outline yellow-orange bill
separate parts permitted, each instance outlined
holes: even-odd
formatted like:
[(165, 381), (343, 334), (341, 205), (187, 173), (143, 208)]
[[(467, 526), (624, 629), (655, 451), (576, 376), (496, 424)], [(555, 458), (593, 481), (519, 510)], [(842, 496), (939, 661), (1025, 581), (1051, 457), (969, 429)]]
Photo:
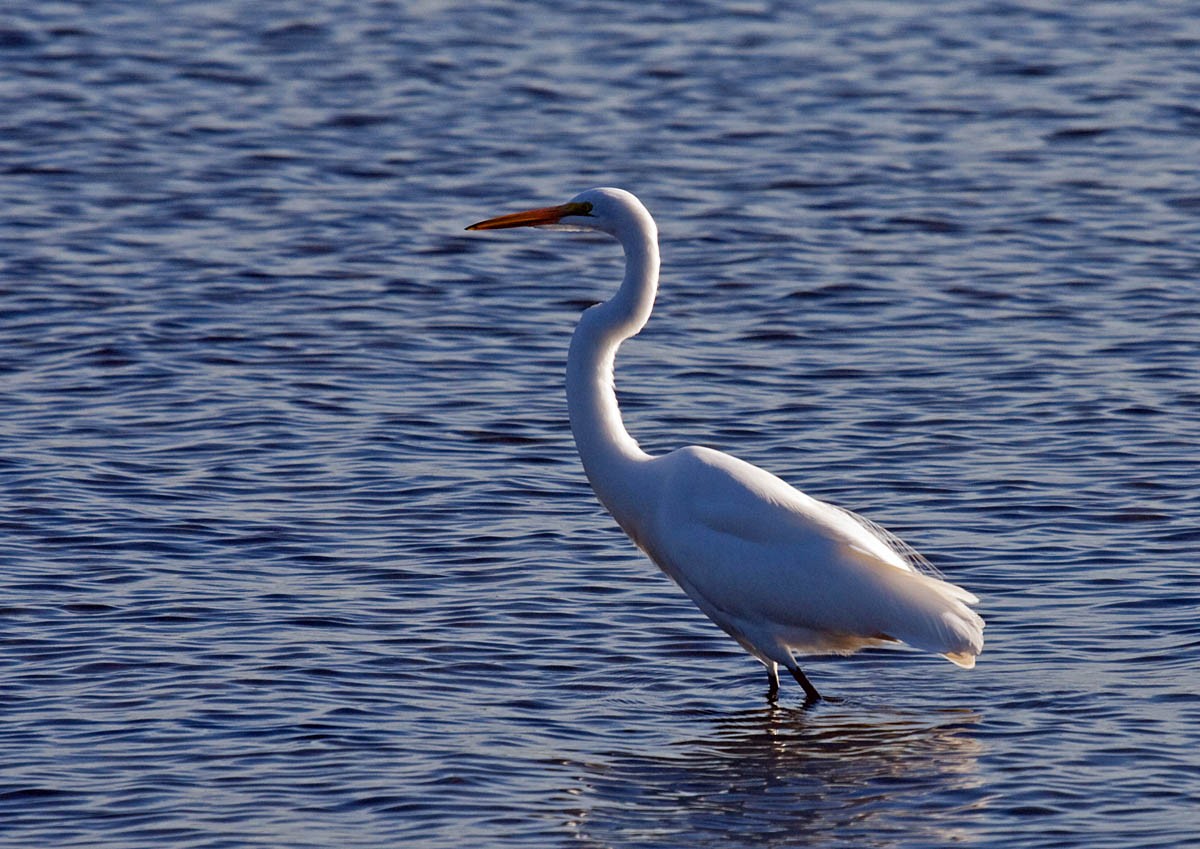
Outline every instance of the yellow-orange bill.
[(555, 224), (568, 215), (587, 215), (591, 208), (590, 204), (576, 203), (566, 203), (558, 206), (534, 209), (505, 215), (486, 220), (469, 226), (466, 230), (487, 230)]

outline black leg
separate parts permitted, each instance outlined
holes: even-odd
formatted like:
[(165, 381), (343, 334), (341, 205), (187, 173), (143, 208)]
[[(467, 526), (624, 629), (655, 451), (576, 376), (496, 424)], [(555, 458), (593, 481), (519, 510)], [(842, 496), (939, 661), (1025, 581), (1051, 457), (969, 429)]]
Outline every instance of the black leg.
[(777, 665), (773, 663), (767, 666), (769, 681), (767, 696), (768, 701), (774, 703), (777, 699), (779, 688), (779, 680), (778, 676)]
[(805, 704), (809, 705), (821, 700), (821, 695), (808, 679), (799, 666), (789, 668), (795, 680), (803, 687), (806, 695)]

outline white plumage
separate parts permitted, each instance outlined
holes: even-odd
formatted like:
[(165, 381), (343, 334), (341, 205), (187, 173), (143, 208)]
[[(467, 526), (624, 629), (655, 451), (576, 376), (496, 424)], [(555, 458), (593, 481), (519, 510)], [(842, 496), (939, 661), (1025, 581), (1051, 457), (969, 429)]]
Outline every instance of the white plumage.
[(620, 343), (640, 330), (648, 320), (657, 290), (659, 261), (656, 225), (637, 197), (620, 189), (598, 188), (585, 191), (566, 204), (493, 218), (467, 228), (483, 230), (523, 226), (602, 231), (617, 238), (627, 254), (624, 280), (614, 298), (585, 310), (572, 340), (567, 369), (567, 391), (572, 430), (587, 475), (599, 499), (630, 537), (687, 593), (699, 608), (768, 668), (770, 699), (778, 692), (778, 664), (787, 668), (804, 688), (809, 702), (820, 697), (797, 663), (796, 653), (849, 653), (866, 646), (897, 641), (944, 656), (969, 669), (983, 648), (983, 620), (969, 607), (978, 601), (974, 595), (935, 576), (921, 557), (890, 534), (858, 516), (805, 495), (772, 474), (719, 451), (692, 446), (655, 458), (642, 451), (623, 426), (613, 387), (613, 362)]

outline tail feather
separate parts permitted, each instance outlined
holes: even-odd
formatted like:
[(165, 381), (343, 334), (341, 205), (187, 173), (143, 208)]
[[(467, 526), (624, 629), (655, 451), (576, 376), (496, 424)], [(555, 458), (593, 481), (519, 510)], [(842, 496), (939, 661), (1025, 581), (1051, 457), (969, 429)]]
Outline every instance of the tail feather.
[(961, 668), (970, 669), (974, 668), (976, 661), (976, 655), (966, 652), (943, 653), (944, 657)]
[(948, 582), (926, 576), (919, 576), (921, 587), (913, 587), (908, 615), (904, 616), (904, 625), (895, 636), (914, 647), (941, 654), (961, 668), (974, 668), (976, 656), (982, 652), (984, 621), (968, 604), (978, 603), (975, 596)]
[(930, 562), (905, 542), (877, 524), (853, 512), (836, 508), (860, 524), (901, 561), (902, 568), (891, 568), (890, 558), (882, 557), (869, 546), (851, 546), (856, 556), (869, 565), (868, 570), (893, 602), (891, 616), (896, 624), (888, 633), (914, 647), (940, 654), (962, 668), (974, 668), (976, 656), (982, 651), (984, 620), (969, 607), (978, 604), (979, 598), (964, 588), (948, 582)]
[(973, 668), (976, 656), (983, 650), (985, 621), (968, 605), (979, 603), (977, 597), (962, 588), (931, 575), (899, 570), (882, 563), (876, 563), (871, 571), (880, 593), (875, 598), (883, 600), (875, 610), (880, 619), (877, 624), (882, 632), (913, 647), (942, 655), (960, 667)]

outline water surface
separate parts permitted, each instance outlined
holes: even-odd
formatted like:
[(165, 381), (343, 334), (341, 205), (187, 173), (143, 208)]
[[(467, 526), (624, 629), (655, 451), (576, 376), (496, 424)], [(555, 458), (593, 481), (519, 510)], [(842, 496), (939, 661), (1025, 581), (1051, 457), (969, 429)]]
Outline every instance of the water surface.
[[(7, 846), (478, 846), (1185, 847), (1194, 842), (1200, 793), (1197, 440), (1200, 435), (1200, 110), (1200, 16), (1174, 4), (814, 4), (792, 11), (769, 4), (218, 3), (11, 4), (0, 34), (0, 464), (0, 844)], [(514, 209), (560, 202), (591, 184), (620, 185), (639, 193), (661, 224), (665, 278), (652, 324), (622, 350), (617, 377), (629, 430), (653, 453), (696, 442), (729, 451), (895, 530), (981, 599), (989, 643), (973, 672), (903, 649), (805, 663), (829, 701), (804, 711), (796, 687), (768, 706), (763, 671), (631, 547), (591, 495), (569, 439), (561, 381), (569, 334), (580, 308), (609, 294), (621, 271), (615, 245), (556, 233), (464, 234), (465, 224)]]

